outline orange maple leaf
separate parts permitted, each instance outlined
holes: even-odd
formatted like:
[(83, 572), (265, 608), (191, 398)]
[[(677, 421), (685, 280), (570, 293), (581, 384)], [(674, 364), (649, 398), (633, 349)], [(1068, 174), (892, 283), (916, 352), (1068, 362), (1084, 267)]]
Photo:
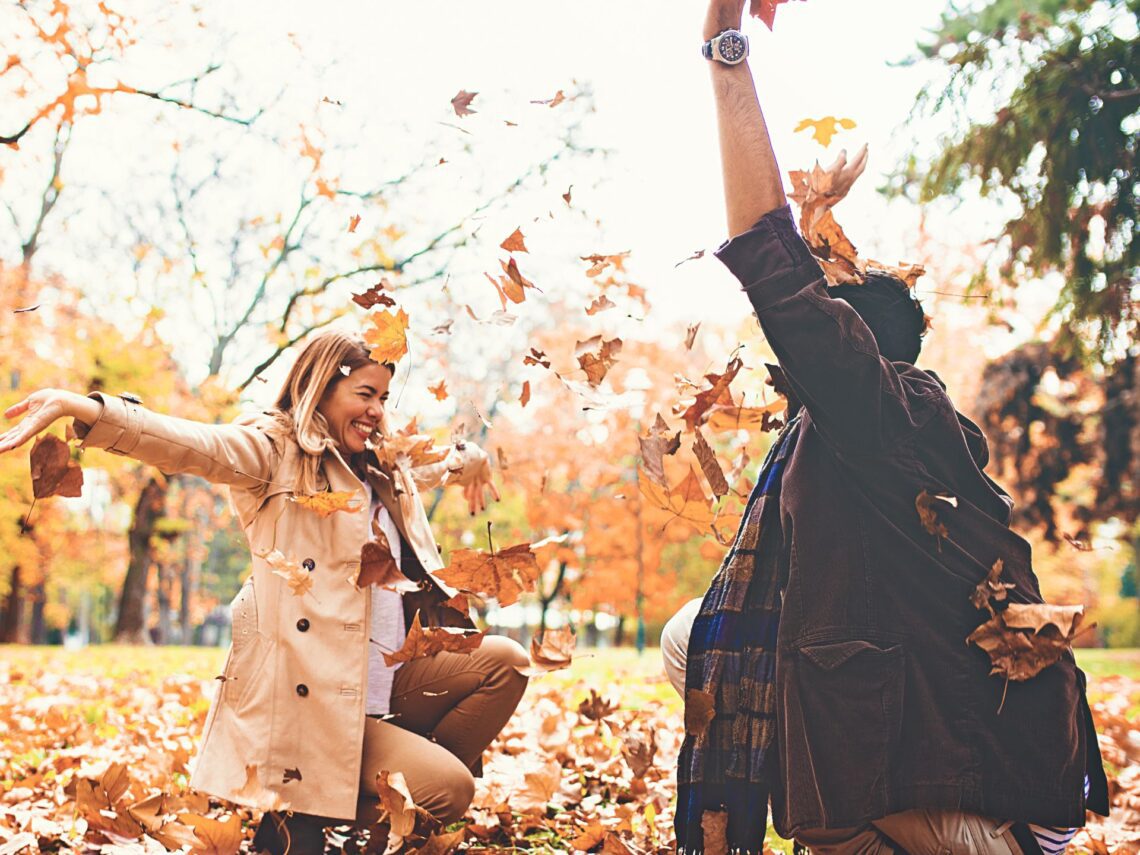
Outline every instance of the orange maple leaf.
[(372, 312), (366, 320), (372, 325), (365, 329), (363, 336), (366, 344), (371, 345), (370, 358), (379, 363), (394, 363), (408, 353), (407, 332), (409, 319), (405, 311), (401, 308), (395, 312), (385, 311)]
[(494, 552), (487, 552), (480, 550), (460, 549), (452, 552), (450, 565), (435, 574), (447, 584), (460, 590), (496, 599), (501, 607), (517, 602), (521, 593), (533, 590), (539, 571), (537, 561), (529, 543), (524, 543)]
[(486, 631), (478, 632), (451, 627), (423, 627), (417, 611), (402, 647), (393, 653), (384, 653), (383, 657), (388, 667), (398, 662), (407, 662), (416, 659), (431, 656), (441, 652), (468, 653), (479, 647)]
[(695, 402), (681, 415), (691, 431), (703, 422), (709, 409), (721, 401), (722, 396), (727, 394), (731, 383), (744, 364), (739, 358), (733, 358), (726, 367), (725, 371), (721, 375), (712, 374), (706, 375), (706, 379), (711, 383), (710, 387), (698, 393)]
[(856, 128), (856, 123), (850, 118), (838, 118), (834, 116), (826, 116), (820, 119), (804, 118), (796, 127), (794, 132), (800, 132), (811, 128), (813, 139), (825, 147), (829, 146), (833, 138), (841, 129), (848, 130)]
[(530, 662), (528, 666), (516, 668), (525, 676), (534, 676), (569, 667), (572, 661), (576, 643), (576, 636), (570, 628), (563, 629), (548, 629), (532, 637), (530, 648)]
[(510, 252), (528, 252), (524, 240), (524, 236), (519, 228), (515, 228), (517, 229), (500, 244), (501, 248)]
[(291, 496), (291, 501), (318, 514), (322, 518), (326, 518), (337, 512), (355, 513), (361, 510), (362, 504), (352, 504), (358, 499), (358, 493), (354, 491), (329, 491), (306, 496)]
[(524, 407), (530, 402), (531, 392), (530, 381), (526, 380), (523, 384), (519, 400), (520, 406)]
[(616, 338), (606, 341), (600, 334), (586, 340), (576, 342), (575, 354), (580, 366), (587, 376), (588, 383), (593, 387), (597, 387), (613, 365), (622, 348), (622, 339)]
[(267, 552), (255, 553), (258, 557), (263, 558), (272, 570), (273, 574), (285, 579), (294, 596), (301, 596), (310, 591), (313, 585), (313, 579), (311, 573), (296, 561), (287, 557), (279, 550), (274, 550)]
[(469, 107), (471, 103), (478, 93), (476, 92), (468, 92), (461, 89), (451, 100), (451, 104), (455, 113), (458, 117), (462, 117), (477, 113)]
[(348, 232), (353, 233), (355, 232), (361, 220), (361, 216), (357, 214), (352, 216), (349, 221)]
[(433, 393), (437, 401), (442, 401), (448, 398), (448, 393), (445, 379), (441, 379), (437, 385), (433, 386), (428, 385), (428, 390)]

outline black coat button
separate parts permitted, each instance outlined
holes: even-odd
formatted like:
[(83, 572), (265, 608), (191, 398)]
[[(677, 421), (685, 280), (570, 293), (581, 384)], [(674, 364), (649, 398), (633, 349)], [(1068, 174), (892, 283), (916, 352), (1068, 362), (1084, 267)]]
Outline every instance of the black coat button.
[(309, 691), (308, 687), (304, 684), (298, 684), (296, 687), (296, 691), (299, 696), (304, 697), (308, 695)]
[(301, 632), (305, 632), (310, 628), (310, 623), (307, 619), (301, 618), (303, 619), (298, 620), (296, 625), (297, 629)]
[(314, 570), (316, 565), (314, 560), (310, 558), (307, 558), (302, 561), (302, 565), (306, 570), (310, 572)]

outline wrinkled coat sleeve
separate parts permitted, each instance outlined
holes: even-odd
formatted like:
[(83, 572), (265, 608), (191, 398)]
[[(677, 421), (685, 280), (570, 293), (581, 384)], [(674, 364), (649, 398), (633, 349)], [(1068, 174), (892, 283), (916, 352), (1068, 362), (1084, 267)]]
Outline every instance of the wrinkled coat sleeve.
[(450, 445), (446, 458), (436, 463), (412, 468), (411, 473), (418, 490), (430, 490), (445, 484), (456, 484), (464, 486), (473, 480), (487, 460), (487, 454), (476, 444), (469, 442)]
[(880, 356), (873, 334), (859, 316), (845, 301), (829, 298), (822, 270), (795, 228), (790, 209), (786, 206), (766, 214), (753, 228), (722, 245), (715, 254), (741, 282), (755, 310), (764, 333), (792, 387), (819, 430), (831, 443), (873, 452), (893, 430), (909, 422), (905, 395), (894, 365)]
[(84, 447), (96, 447), (150, 464), (167, 474), (189, 474), (257, 493), (269, 484), (274, 470), (277, 453), (272, 441), (262, 429), (248, 425), (228, 424), (214, 425), (158, 414), (125, 399), (96, 392), (89, 396), (103, 404), (102, 412), (91, 426), (76, 421), (75, 429)]

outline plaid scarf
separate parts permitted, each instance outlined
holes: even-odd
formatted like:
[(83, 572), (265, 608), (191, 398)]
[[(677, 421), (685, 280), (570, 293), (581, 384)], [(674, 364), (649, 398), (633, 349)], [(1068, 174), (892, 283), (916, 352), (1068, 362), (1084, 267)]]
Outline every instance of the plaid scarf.
[(776, 760), (771, 750), (776, 725), (775, 662), (781, 601), (783, 540), (778, 518), (779, 496), (783, 472), (798, 435), (799, 419), (792, 419), (768, 452), (742, 518), (734, 543), (705, 595), (689, 639), (686, 676), (686, 694), (695, 689), (712, 695), (716, 714), (703, 735), (687, 734), (678, 759), (678, 800), (675, 822), (678, 852), (697, 855), (704, 852), (703, 816), (706, 811), (727, 812), (727, 844), (729, 853), (760, 855), (766, 831), (769, 794), (769, 764)]

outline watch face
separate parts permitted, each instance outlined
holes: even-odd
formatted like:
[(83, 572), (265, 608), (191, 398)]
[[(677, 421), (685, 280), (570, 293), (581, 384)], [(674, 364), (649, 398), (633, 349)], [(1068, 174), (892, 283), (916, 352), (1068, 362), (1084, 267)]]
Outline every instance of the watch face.
[(732, 63), (736, 63), (742, 60), (745, 56), (745, 41), (739, 34), (733, 33), (727, 33), (721, 37), (719, 43), (718, 50), (721, 57), (725, 62)]

